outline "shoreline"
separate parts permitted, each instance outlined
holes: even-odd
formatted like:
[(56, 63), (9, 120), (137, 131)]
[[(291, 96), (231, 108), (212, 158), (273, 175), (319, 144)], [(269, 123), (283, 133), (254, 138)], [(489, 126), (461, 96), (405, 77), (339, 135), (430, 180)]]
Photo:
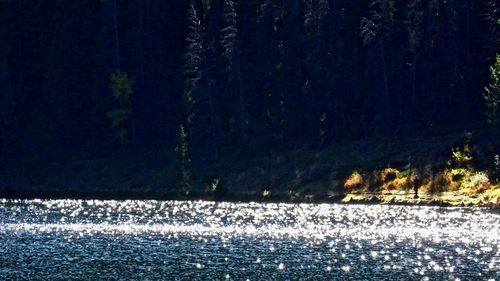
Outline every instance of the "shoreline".
[(422, 193), (415, 200), (412, 193), (406, 193), (386, 194), (374, 192), (368, 193), (351, 193), (322, 197), (311, 195), (291, 200), (287, 194), (279, 194), (270, 196), (265, 198), (257, 194), (231, 194), (223, 196), (210, 196), (198, 193), (193, 193), (187, 196), (176, 193), (146, 192), (104, 191), (46, 191), (42, 192), (38, 191), (23, 191), (4, 189), (0, 194), (0, 199), (15, 200), (33, 200), (35, 199), (46, 200), (149, 200), (168, 201), (173, 200), (188, 201), (195, 200), (219, 202), (247, 202), (270, 203), (288, 203), (337, 204), (354, 205), (358, 204), (379, 205), (427, 206), (452, 207), (475, 207), (495, 209), (499, 209), (498, 202), (485, 202), (476, 197), (459, 195)]
[[(0, 198), (13, 199), (87, 199), (110, 200), (202, 200), (240, 202), (324, 203), (450, 206), (482, 206), (497, 205), (500, 197), (500, 185), (489, 155), (495, 155), (489, 148), (497, 137), (477, 130), (474, 150), (477, 155), (463, 163), (457, 157), (467, 155), (465, 152), (450, 154), (450, 147), (466, 147), (470, 141), (464, 141), (464, 133), (453, 133), (439, 136), (406, 138), (395, 141), (374, 138), (341, 144), (333, 144), (325, 148), (311, 148), (304, 144), (275, 152), (265, 151), (251, 159), (247, 156), (227, 155), (216, 162), (193, 165), (187, 170), (190, 178), (185, 182), (172, 154), (165, 150), (153, 150), (141, 153), (89, 160), (46, 161), (35, 164), (9, 167), (0, 173)], [(414, 200), (412, 190), (412, 178), (419, 173), (423, 180), (423, 185), (420, 189), (421, 198)], [(184, 189), (190, 190), (187, 196)]]

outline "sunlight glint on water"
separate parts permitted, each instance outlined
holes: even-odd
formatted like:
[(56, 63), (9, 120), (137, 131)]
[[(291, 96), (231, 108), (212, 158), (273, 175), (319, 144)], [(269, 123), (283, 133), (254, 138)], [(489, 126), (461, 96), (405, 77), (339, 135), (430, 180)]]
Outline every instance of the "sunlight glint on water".
[(0, 200), (0, 279), (90, 278), (107, 279), (160, 279), (170, 277), (181, 279), (256, 280), (263, 279), (326, 279), (339, 278), (350, 280), (373, 278), (386, 280), (403, 279), (489, 279), (500, 280), (500, 251), (499, 246), (500, 214), (481, 209), (366, 205), (224, 203), (202, 202), (156, 201)]

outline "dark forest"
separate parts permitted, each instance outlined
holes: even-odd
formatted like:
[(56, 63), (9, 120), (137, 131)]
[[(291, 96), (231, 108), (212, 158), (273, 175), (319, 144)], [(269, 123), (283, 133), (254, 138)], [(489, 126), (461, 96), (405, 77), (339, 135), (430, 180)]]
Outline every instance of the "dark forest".
[(39, 167), (51, 163), (116, 158), (153, 153), (180, 177), (184, 190), (189, 189), (193, 166), (218, 165), (229, 158), (250, 161), (261, 155), (277, 155), (301, 146), (317, 151), (338, 145), (375, 138), (385, 140), (419, 137), (424, 138), (488, 126), (495, 121), (498, 104), (498, 88), (486, 92), (484, 88), (493, 83), (490, 68), (494, 64), (499, 42), (498, 6), (493, 0), (357, 0), (206, 0), (202, 1), (108, 0), (55, 1), (37, 0), (0, 0), (0, 165), (2, 169)]

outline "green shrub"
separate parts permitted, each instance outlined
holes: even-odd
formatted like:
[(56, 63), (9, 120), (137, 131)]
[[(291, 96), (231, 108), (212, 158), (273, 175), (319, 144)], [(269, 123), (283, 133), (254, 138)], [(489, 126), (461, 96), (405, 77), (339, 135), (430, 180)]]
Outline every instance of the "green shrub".
[(489, 183), (489, 179), (486, 173), (482, 172), (476, 172), (470, 176), (465, 178), (462, 182), (461, 187), (464, 189), (474, 189), (479, 188), (484, 185)]
[(268, 199), (270, 197), (271, 193), (271, 191), (266, 189), (262, 191), (261, 196), (263, 199)]
[(452, 157), (455, 164), (459, 167), (466, 167), (472, 160), (471, 152), (469, 146), (465, 145), (463, 149), (464, 150), (457, 149), (452, 149)]

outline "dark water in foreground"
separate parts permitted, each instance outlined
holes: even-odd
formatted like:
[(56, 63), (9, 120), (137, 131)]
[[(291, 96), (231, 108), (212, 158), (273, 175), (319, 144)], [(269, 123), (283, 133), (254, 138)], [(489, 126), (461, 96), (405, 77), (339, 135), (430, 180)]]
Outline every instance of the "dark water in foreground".
[(500, 213), (482, 209), (365, 205), (287, 204), (132, 201), (28, 200), (0, 200), (0, 280), (192, 280), (453, 280), (500, 280)]

